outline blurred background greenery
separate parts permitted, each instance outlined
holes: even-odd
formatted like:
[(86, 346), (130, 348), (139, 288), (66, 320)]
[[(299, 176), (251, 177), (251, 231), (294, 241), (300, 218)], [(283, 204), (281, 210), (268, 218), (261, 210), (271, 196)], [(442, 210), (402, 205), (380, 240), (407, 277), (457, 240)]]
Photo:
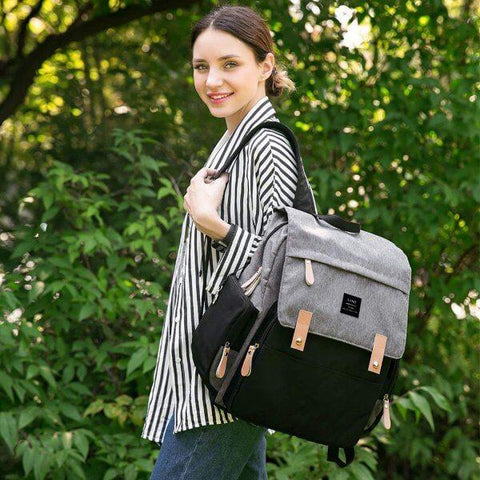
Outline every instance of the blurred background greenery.
[[(183, 217), (183, 193), (225, 129), (225, 120), (212, 118), (193, 88), (188, 40), (190, 25), (218, 4), (214, 1), (0, 0), (0, 479), (148, 479), (158, 451), (156, 444), (140, 438)], [(269, 23), (278, 51), (298, 89), (291, 96), (272, 100), (281, 120), (295, 130), (320, 212), (356, 219), (366, 230), (392, 240), (408, 255), (413, 271), (407, 346), (392, 404), (392, 428), (388, 432), (381, 424), (358, 444), (356, 461), (344, 470), (326, 462), (325, 447), (277, 432), (267, 436), (269, 479), (296, 479), (479, 479), (479, 374), (480, 316), (478, 256), (479, 154), (479, 1), (460, 0), (409, 0), (348, 2), (264, 0), (240, 3), (256, 8)]]

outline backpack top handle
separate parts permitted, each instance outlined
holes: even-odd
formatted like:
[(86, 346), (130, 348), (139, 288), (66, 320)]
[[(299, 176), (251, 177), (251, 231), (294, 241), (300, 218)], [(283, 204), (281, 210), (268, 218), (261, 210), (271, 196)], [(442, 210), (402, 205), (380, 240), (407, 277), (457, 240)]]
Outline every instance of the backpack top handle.
[(306, 176), (298, 142), (294, 134), (290, 128), (283, 124), (277, 121), (265, 121), (253, 127), (242, 139), (241, 143), (231, 155), (213, 178), (215, 180), (224, 172), (228, 169), (230, 165), (234, 162), (243, 148), (258, 131), (263, 128), (268, 128), (279, 131), (285, 135), (290, 142), (297, 164), (298, 179), (294, 201), (292, 207), (310, 214), (317, 219), (323, 220), (331, 225), (344, 231), (355, 233), (360, 233), (360, 224), (347, 221), (336, 215), (322, 215), (318, 214), (313, 193)]

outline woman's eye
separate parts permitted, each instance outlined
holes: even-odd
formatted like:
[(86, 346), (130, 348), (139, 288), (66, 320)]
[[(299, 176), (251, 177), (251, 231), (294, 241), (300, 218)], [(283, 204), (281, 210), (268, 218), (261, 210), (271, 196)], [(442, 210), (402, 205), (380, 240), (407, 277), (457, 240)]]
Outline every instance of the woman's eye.
[[(225, 64), (225, 68), (226, 67), (229, 65), (236, 66), (238, 65), (234, 62), (230, 61)], [(194, 69), (201, 70), (203, 70), (204, 69), (200, 67), (205, 67), (205, 65), (198, 65), (194, 66)], [(228, 69), (230, 69), (229, 67)]]

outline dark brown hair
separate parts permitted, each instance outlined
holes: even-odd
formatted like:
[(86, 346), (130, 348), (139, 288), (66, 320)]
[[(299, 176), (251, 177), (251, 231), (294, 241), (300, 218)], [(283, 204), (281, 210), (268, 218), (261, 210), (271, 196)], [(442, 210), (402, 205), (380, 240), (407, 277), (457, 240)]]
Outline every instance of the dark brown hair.
[[(205, 16), (194, 24), (191, 31), (190, 46), (192, 50), (197, 37), (206, 29), (212, 28), (226, 32), (231, 34), (248, 45), (252, 50), (258, 63), (264, 61), (268, 53), (274, 53), (274, 45), (268, 25), (262, 17), (256, 11), (249, 7), (241, 6), (222, 5), (212, 10)], [(289, 92), (295, 90), (295, 84), (288, 76), (287, 71), (275, 61), (275, 66), (270, 76), (265, 82), (266, 94), (276, 97), (281, 95), (285, 91)]]

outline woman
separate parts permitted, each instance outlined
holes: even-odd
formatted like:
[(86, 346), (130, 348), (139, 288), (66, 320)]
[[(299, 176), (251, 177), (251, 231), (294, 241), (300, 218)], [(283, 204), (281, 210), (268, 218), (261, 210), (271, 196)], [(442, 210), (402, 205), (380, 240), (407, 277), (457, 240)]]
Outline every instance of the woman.
[[(258, 245), (274, 207), (293, 204), (297, 179), (296, 161), (287, 139), (275, 130), (262, 129), (255, 134), (226, 172), (214, 181), (210, 179), (236, 148), (246, 133), (256, 125), (267, 120), (279, 121), (267, 95), (278, 96), (285, 90), (294, 90), (293, 84), (284, 71), (277, 69), (269, 27), (253, 9), (240, 6), (224, 6), (215, 9), (193, 26), (191, 38), (195, 89), (214, 117), (225, 118), (227, 128), (204, 165), (192, 179), (184, 199), (185, 216), (172, 284), (142, 436), (162, 446), (150, 480), (203, 480), (266, 479), (266, 429), (234, 417), (213, 404), (192, 360), (190, 344), (193, 332), (203, 313), (202, 294), (206, 294), (206, 307), (215, 301), (222, 280), (229, 274), (245, 267)], [(203, 258), (210, 258), (206, 273), (202, 274)]]

